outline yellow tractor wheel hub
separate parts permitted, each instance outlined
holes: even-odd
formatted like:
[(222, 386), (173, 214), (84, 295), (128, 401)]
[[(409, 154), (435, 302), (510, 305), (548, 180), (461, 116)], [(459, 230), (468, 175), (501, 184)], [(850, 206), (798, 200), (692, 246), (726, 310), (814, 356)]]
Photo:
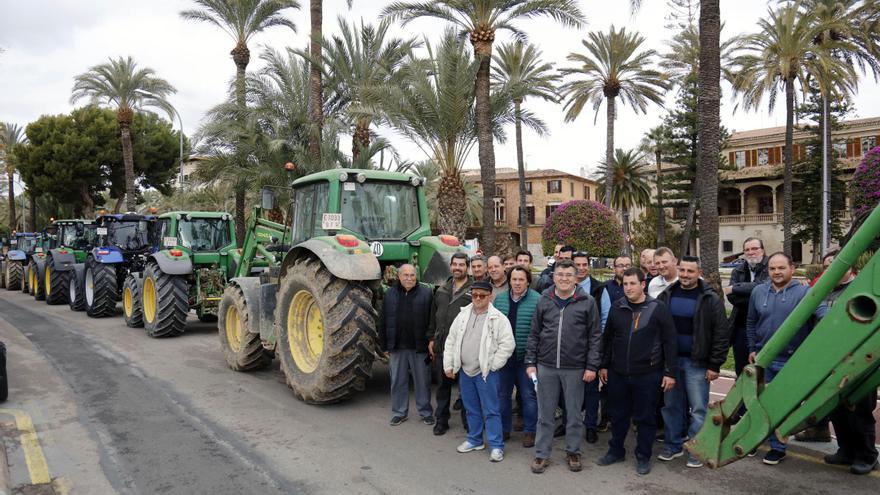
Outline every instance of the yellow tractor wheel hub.
[(287, 336), (291, 354), (298, 368), (305, 373), (312, 373), (317, 367), (323, 350), (324, 334), (324, 327), (321, 311), (314, 297), (307, 290), (301, 290), (294, 295), (288, 310), (287, 321)]
[(143, 293), (143, 315), (146, 321), (152, 323), (155, 319), (157, 312), (157, 299), (156, 288), (153, 279), (148, 277), (144, 280)]
[(241, 350), (242, 334), (242, 327), (239, 313), (237, 309), (234, 305), (230, 305), (227, 310), (225, 316), (225, 328), (228, 345), (233, 352), (237, 353)]
[(133, 313), (133, 298), (131, 290), (128, 286), (123, 291), (123, 306), (124, 312), (126, 317), (131, 317)]
[(45, 277), (45, 294), (48, 298), (51, 292), (51, 269), (48, 265), (46, 268)]

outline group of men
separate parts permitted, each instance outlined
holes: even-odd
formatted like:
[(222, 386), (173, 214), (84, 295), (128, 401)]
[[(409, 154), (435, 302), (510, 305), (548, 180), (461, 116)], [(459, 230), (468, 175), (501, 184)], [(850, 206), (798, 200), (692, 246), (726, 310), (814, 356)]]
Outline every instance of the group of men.
[[(491, 461), (500, 462), (512, 431), (521, 430), (523, 448), (536, 448), (530, 470), (538, 475), (548, 468), (554, 436), (564, 436), (565, 461), (570, 471), (582, 470), (581, 441), (595, 443), (610, 419), (609, 450), (595, 462), (602, 467), (626, 460), (624, 442), (633, 424), (636, 432), (635, 464), (638, 475), (649, 474), (659, 422), (663, 424), (663, 448), (657, 459), (668, 462), (685, 455), (683, 443), (696, 435), (705, 420), (710, 388), (732, 347), (738, 375), (757, 354), (809, 289), (793, 279), (794, 263), (784, 252), (766, 256), (760, 239), (748, 239), (743, 246), (745, 261), (732, 271), (730, 283), (720, 295), (704, 281), (699, 257), (677, 257), (668, 247), (642, 251), (637, 268), (625, 254), (613, 260), (614, 277), (603, 284), (590, 275), (590, 256), (569, 246), (556, 245), (552, 265), (533, 277), (531, 252), (522, 251), (506, 259), (454, 253), (450, 262), (451, 278), (434, 292), (417, 282), (413, 265), (399, 266), (397, 283), (386, 292), (379, 330), (380, 343), (390, 360), (393, 427), (407, 420), (411, 376), (421, 420), (438, 436), (448, 432), (451, 413), (458, 403), (468, 438), (456, 448), (463, 453), (489, 448)], [(840, 448), (824, 460), (831, 464), (846, 464), (854, 474), (866, 474), (877, 466), (873, 417), (876, 393), (853, 410), (843, 407), (831, 415)], [(823, 303), (811, 321), (765, 371), (765, 382), (771, 382), (828, 307)], [(763, 462), (773, 466), (785, 458), (785, 443), (773, 436)], [(432, 370), (436, 378), (435, 407), (431, 407), (430, 387)], [(701, 468), (700, 460), (688, 454), (686, 467)], [(840, 283), (838, 296), (855, 275), (851, 272)], [(454, 384), (459, 384), (460, 402), (452, 402)], [(722, 297), (734, 307), (728, 319)], [(555, 425), (561, 409), (562, 425)]]

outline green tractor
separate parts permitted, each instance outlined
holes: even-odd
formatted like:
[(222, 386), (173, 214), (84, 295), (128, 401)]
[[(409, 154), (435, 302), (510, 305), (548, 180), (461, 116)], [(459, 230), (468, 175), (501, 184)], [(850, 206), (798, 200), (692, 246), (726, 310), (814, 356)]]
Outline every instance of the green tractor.
[[(219, 310), (219, 337), (228, 365), (235, 370), (253, 369), (267, 365), (272, 355), (278, 355), (287, 382), (299, 399), (319, 405), (341, 401), (364, 389), (377, 351), (377, 309), (386, 283), (393, 280), (396, 267), (403, 263), (415, 264), (422, 283), (442, 284), (448, 279), (450, 255), (464, 248), (454, 236), (431, 236), (423, 179), (402, 173), (351, 169), (335, 169), (300, 178), (292, 184), (293, 211), (290, 235), (282, 225), (252, 217), (236, 272), (223, 295)], [(264, 200), (263, 209), (272, 208), (271, 200)]]
[(38, 273), (42, 272), (43, 290), (47, 304), (54, 305), (68, 303), (70, 294), (69, 285), (71, 277), (74, 273), (74, 266), (78, 263), (84, 263), (88, 255), (88, 251), (92, 248), (96, 240), (96, 231), (95, 226), (91, 220), (73, 219), (75, 220), (57, 220), (53, 222), (56, 233), (56, 246), (49, 249)]
[(143, 273), (130, 273), (124, 282), (122, 298), (126, 324), (131, 327), (144, 327), (150, 337), (170, 337), (183, 333), (187, 316), (190, 310), (195, 310), (200, 322), (216, 322), (218, 305), (228, 279), (235, 270), (236, 241), (234, 223), (230, 214), (223, 212), (170, 212), (159, 216), (156, 225), (157, 239), (161, 244), (161, 249), (149, 256)]
[(26, 292), (33, 296), (35, 300), (40, 301), (45, 300), (45, 285), (44, 273), (46, 257), (47, 252), (57, 246), (57, 228), (54, 224), (43, 229), (37, 238), (37, 244), (27, 266), (26, 285)]

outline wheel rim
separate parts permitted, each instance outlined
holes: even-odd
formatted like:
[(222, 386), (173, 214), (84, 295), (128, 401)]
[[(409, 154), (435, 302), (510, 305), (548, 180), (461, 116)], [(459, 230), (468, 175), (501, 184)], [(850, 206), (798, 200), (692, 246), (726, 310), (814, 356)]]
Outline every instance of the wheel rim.
[(294, 295), (288, 310), (287, 323), (287, 335), (291, 354), (298, 368), (304, 372), (311, 373), (317, 368), (323, 349), (324, 329), (322, 316), (316, 300), (308, 291), (301, 290)]
[(76, 302), (76, 281), (75, 277), (70, 281), (69, 290), (69, 296), (71, 304)]
[(225, 316), (225, 326), (227, 341), (230, 348), (233, 352), (238, 353), (241, 348), (241, 343), (242, 339), (240, 315), (237, 309), (234, 305), (230, 305), (227, 310)]
[(133, 309), (133, 298), (131, 290), (129, 287), (125, 287), (123, 291), (123, 307), (126, 317), (130, 318), (133, 312), (132, 307)]
[(31, 269), (30, 271), (29, 269), (29, 285), (31, 292), (35, 293), (36, 291), (36, 286), (37, 274), (36, 276), (35, 270)]
[(144, 317), (147, 322), (153, 322), (156, 314), (156, 294), (155, 285), (151, 277), (144, 280), (143, 293), (143, 313)]
[(85, 288), (86, 304), (91, 307), (94, 301), (94, 277), (92, 269), (87, 269), (85, 277)]
[(45, 279), (45, 293), (47, 297), (50, 295), (51, 291), (51, 269), (48, 265), (46, 268)]

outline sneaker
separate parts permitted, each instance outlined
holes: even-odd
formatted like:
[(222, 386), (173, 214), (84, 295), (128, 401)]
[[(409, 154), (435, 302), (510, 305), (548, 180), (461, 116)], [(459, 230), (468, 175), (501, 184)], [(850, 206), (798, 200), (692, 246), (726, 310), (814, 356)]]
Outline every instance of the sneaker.
[(389, 424), (391, 425), (389, 426), (398, 426), (404, 422), (408, 419), (407, 416), (394, 416), (391, 420)]
[(599, 423), (597, 429), (600, 432), (607, 432), (609, 429), (610, 419), (606, 416), (602, 416), (599, 421)]
[(665, 448), (657, 457), (660, 461), (670, 461), (676, 458), (683, 456), (685, 453), (681, 450), (676, 451), (669, 448)]
[(786, 452), (781, 450), (772, 449), (763, 457), (763, 463), (770, 465), (776, 465), (783, 460), (786, 456)]
[(691, 468), (699, 468), (703, 467), (703, 463), (697, 458), (691, 455), (689, 455), (687, 460), (686, 467)]
[(596, 429), (594, 429), (590, 428), (586, 430), (586, 442), (592, 444), (596, 443), (598, 441), (598, 437)]
[(456, 448), (457, 452), (461, 453), (465, 453), (469, 452), (482, 450), (485, 448), (485, 444), (477, 445), (473, 445), (468, 441), (466, 440)]
[(626, 457), (618, 457), (608, 453), (596, 461), (596, 464), (600, 466), (606, 466), (624, 461)]
[(650, 473), (651, 469), (651, 463), (649, 459), (637, 459), (636, 471), (638, 475), (646, 475)]
[(423, 416), (421, 420), (423, 424), (430, 426), (432, 426), (436, 424), (436, 419), (432, 416)]
[(848, 466), (853, 464), (853, 459), (845, 456), (838, 451), (836, 453), (824, 456), (824, 463), (831, 465), (846, 465)]
[(504, 454), (502, 449), (494, 448), (496, 449), (491, 449), (490, 454), (490, 461), (493, 462), (501, 462), (504, 458)]
[(880, 470), (880, 465), (877, 460), (872, 464), (862, 461), (855, 461), (850, 467), (850, 473), (858, 475), (863, 475), (871, 473), (871, 471), (876, 470)]
[(536, 435), (532, 432), (525, 432), (523, 435), (522, 446), (525, 448), (530, 448), (534, 447)]
[(574, 472), (578, 472), (582, 470), (582, 465), (581, 458), (580, 454), (567, 453), (567, 461), (570, 471)]
[(755, 457), (755, 456), (757, 453), (757, 449), (753, 450), (746, 455), (749, 457)]
[(449, 427), (448, 423), (438, 421), (434, 426), (433, 430), (433, 434), (437, 436), (442, 436), (448, 431)]
[(536, 457), (531, 464), (531, 469), (532, 473), (536, 474), (540, 474), (544, 472), (548, 464), (548, 460)]

